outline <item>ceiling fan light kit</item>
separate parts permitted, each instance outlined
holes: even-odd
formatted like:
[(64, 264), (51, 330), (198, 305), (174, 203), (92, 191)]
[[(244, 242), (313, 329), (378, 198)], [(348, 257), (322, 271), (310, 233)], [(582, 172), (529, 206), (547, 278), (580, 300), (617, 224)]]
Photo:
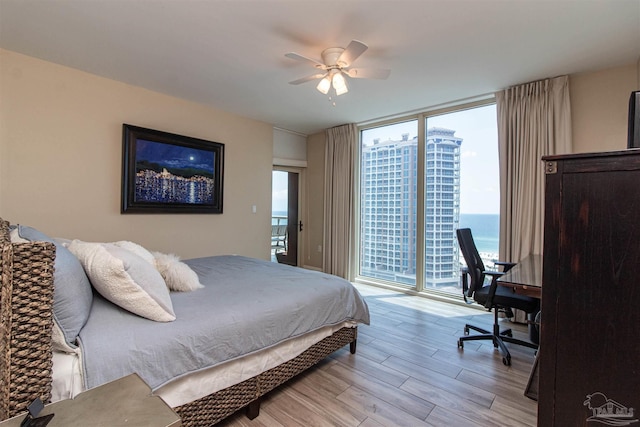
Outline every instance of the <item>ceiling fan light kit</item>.
[(345, 76), (352, 78), (363, 78), (386, 79), (390, 74), (390, 70), (384, 69), (350, 68), (353, 62), (368, 49), (368, 46), (361, 42), (353, 39), (346, 48), (334, 47), (325, 49), (322, 53), (322, 62), (303, 56), (293, 52), (285, 54), (286, 57), (296, 60), (312, 63), (315, 68), (325, 71), (324, 73), (318, 73), (289, 82), (294, 85), (317, 79), (321, 79), (316, 87), (318, 91), (326, 95), (333, 89), (336, 96), (349, 92)]
[(317, 88), (317, 90), (326, 95), (329, 91), (331, 87), (331, 82), (328, 76), (322, 79), (318, 84), (316, 88)]
[(332, 80), (332, 84), (337, 96), (341, 95), (348, 92), (347, 83), (346, 85), (346, 80), (343, 75), (342, 72), (337, 72), (333, 74)]

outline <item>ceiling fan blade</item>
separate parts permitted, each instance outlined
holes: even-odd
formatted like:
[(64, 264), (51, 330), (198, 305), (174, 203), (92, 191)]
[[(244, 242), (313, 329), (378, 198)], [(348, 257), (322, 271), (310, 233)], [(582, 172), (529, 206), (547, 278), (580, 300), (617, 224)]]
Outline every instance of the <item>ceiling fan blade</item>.
[(299, 61), (308, 62), (312, 63), (315, 67), (319, 68), (324, 69), (326, 68), (325, 64), (322, 63), (318, 61), (301, 55), (293, 52), (290, 52), (285, 54), (285, 56), (291, 59), (297, 60)]
[(386, 79), (389, 77), (391, 70), (387, 69), (358, 68), (352, 68), (348, 69), (342, 69), (349, 77), (354, 78), (384, 79)]
[(300, 84), (317, 79), (323, 78), (328, 74), (326, 73), (320, 73), (308, 76), (289, 82), (289, 84), (296, 85)]
[(348, 67), (350, 65), (361, 55), (368, 49), (367, 45), (357, 40), (352, 40), (344, 51), (340, 56), (336, 62), (344, 67)]

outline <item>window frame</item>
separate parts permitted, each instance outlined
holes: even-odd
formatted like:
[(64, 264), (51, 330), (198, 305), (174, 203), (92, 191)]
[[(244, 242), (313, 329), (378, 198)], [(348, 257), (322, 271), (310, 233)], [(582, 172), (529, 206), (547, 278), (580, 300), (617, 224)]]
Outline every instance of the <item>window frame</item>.
[[(416, 277), (415, 286), (390, 281), (361, 275), (360, 245), (354, 245), (354, 250), (350, 261), (351, 265), (351, 271), (355, 272), (352, 280), (376, 286), (397, 289), (431, 295), (448, 299), (462, 300), (462, 295), (455, 295), (450, 292), (442, 291), (435, 289), (425, 288), (426, 236), (425, 217), (426, 209), (425, 192), (427, 183), (426, 170), (427, 155), (426, 144), (426, 124), (429, 117), (437, 116), (496, 104), (496, 98), (492, 95), (469, 101), (454, 103), (405, 115), (399, 115), (393, 118), (381, 120), (374, 120), (358, 124), (359, 146), (356, 162), (354, 183), (355, 207), (355, 242), (362, 242), (361, 204), (365, 202), (362, 198), (362, 135), (363, 131), (410, 121), (416, 120), (418, 127), (417, 137), (418, 141), (417, 154), (417, 200), (415, 248), (416, 254)], [(443, 257), (449, 254), (438, 254), (433, 256)], [(434, 152), (434, 161), (443, 160), (436, 158), (436, 153)], [(442, 183), (434, 183), (432, 185), (445, 185)], [(403, 173), (403, 185), (405, 185), (405, 178)], [(428, 232), (436, 233), (435, 229)]]

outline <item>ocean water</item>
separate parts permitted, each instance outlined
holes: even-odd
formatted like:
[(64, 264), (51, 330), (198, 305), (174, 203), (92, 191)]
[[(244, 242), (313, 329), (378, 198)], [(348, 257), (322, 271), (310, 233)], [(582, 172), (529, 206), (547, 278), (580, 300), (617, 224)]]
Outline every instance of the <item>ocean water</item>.
[(470, 228), (472, 232), (476, 246), (479, 252), (486, 252), (498, 254), (499, 250), (499, 214), (460, 214), (460, 228)]

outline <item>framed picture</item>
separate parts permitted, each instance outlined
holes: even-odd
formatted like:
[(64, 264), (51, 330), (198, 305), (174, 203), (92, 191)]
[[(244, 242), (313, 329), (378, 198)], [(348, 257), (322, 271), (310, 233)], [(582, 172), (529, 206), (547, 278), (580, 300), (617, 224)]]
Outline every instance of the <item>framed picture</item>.
[(640, 91), (633, 91), (630, 96), (628, 114), (628, 148), (640, 148)]
[(122, 200), (121, 213), (222, 213), (224, 145), (220, 143), (123, 124), (123, 155)]

